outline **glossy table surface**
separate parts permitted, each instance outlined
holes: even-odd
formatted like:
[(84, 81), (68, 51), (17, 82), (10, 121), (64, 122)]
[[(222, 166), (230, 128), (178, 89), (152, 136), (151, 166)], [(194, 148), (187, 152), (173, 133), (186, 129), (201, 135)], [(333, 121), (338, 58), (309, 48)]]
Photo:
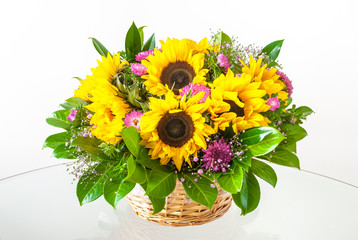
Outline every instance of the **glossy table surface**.
[(261, 181), (261, 201), (257, 210), (245, 216), (240, 216), (240, 209), (233, 204), (229, 211), (221, 218), (213, 222), (199, 226), (183, 227), (178, 228), (158, 225), (141, 219), (134, 214), (126, 199), (122, 199), (115, 210), (102, 198), (80, 207), (75, 194), (76, 184), (72, 184), (72, 176), (67, 173), (65, 166), (56, 166), (10, 178), (0, 181), (0, 240), (46, 240), (77, 240), (122, 239), (129, 240), (136, 239), (140, 240), (153, 239), (181, 239), (185, 240), (196, 239), (218, 239), (223, 240), (232, 239), (277, 240), (292, 240), (325, 239), (354, 240), (358, 239), (358, 188), (317, 175), (293, 169), (278, 166), (274, 167), (278, 176), (278, 182), (275, 189), (266, 183)]

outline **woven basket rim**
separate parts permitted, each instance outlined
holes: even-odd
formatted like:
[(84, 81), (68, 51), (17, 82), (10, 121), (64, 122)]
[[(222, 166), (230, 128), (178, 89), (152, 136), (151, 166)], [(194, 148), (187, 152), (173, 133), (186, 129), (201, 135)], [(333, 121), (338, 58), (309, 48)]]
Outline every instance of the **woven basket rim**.
[(201, 225), (215, 220), (223, 216), (229, 209), (232, 202), (232, 198), (231, 194), (226, 192), (219, 187), (218, 188), (218, 196), (211, 209), (192, 200), (186, 193), (181, 182), (177, 180), (177, 184), (174, 190), (170, 195), (166, 197), (166, 201), (164, 209), (160, 212), (152, 216), (153, 207), (147, 195), (144, 195), (145, 191), (139, 184), (127, 195), (127, 199), (136, 214), (143, 219), (152, 222), (163, 225), (176, 227), (183, 226)]

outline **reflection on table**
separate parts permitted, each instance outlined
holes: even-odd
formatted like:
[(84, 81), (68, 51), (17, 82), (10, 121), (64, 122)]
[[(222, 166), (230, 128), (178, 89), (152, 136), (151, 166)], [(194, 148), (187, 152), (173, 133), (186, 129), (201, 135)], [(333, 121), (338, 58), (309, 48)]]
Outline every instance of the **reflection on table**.
[(350, 186), (322, 177), (296, 170), (274, 166), (278, 176), (278, 183), (275, 189), (261, 180), (261, 200), (259, 208), (246, 216), (240, 216), (240, 209), (233, 204), (230, 210), (221, 218), (213, 222), (198, 226), (184, 227), (169, 227), (148, 222), (136, 216), (126, 200), (122, 199), (115, 210), (102, 198), (81, 207), (76, 198), (75, 192), (76, 186), (72, 183), (72, 178), (65, 170), (65, 166), (58, 166), (0, 181), (0, 240), (42, 239), (61, 240), (111, 240), (118, 239), (131, 240), (168, 239), (172, 240), (179, 239), (184, 240), (217, 239), (224, 240), (229, 239), (272, 240), (333, 239), (356, 240), (358, 235), (358, 188)]

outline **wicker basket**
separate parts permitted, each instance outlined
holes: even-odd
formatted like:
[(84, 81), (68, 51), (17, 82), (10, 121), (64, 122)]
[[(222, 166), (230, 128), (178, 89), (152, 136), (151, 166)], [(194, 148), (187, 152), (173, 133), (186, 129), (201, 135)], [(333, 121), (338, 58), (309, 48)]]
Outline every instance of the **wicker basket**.
[(144, 195), (145, 192), (138, 183), (135, 188), (126, 196), (135, 213), (140, 217), (148, 221), (163, 225), (178, 227), (182, 226), (199, 225), (207, 223), (222, 217), (228, 210), (231, 206), (232, 198), (231, 194), (224, 191), (218, 187), (218, 197), (215, 202), (210, 211), (207, 207), (199, 204), (191, 200), (186, 194), (182, 184), (178, 182), (175, 189), (166, 199), (166, 205), (162, 211), (152, 216), (153, 207), (148, 197)]

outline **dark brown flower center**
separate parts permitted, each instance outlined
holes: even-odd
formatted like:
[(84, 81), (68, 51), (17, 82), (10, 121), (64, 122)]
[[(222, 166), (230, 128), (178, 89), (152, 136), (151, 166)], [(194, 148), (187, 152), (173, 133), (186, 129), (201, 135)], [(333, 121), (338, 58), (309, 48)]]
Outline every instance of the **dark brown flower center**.
[(170, 146), (175, 147), (181, 147), (193, 137), (194, 129), (194, 125), (192, 120), (190, 116), (189, 116), (183, 112), (174, 113), (173, 114), (167, 113), (162, 117), (158, 124), (157, 129), (159, 137), (164, 143)]
[(162, 70), (162, 73), (160, 79), (162, 84), (167, 84), (170, 89), (173, 89), (174, 94), (179, 94), (179, 90), (187, 85), (192, 82), (195, 75), (194, 69), (187, 62), (177, 61), (178, 62), (171, 63)]
[(245, 116), (244, 109), (238, 106), (234, 101), (230, 100), (224, 100), (224, 102), (228, 103), (230, 106), (230, 112), (232, 112), (236, 113), (238, 117), (242, 117)]

